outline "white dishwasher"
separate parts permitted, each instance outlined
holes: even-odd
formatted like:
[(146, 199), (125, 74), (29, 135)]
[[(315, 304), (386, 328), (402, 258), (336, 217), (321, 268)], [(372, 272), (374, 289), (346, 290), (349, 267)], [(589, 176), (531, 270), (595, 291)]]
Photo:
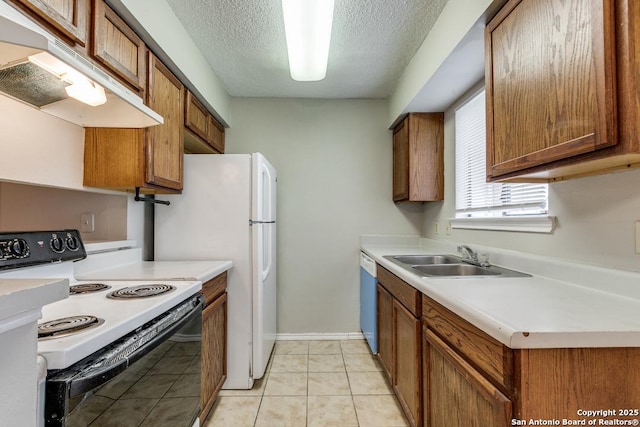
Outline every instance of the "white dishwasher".
[(376, 262), (363, 252), (361, 252), (360, 257), (360, 326), (364, 336), (368, 343), (372, 353), (377, 354), (377, 326), (376, 317), (377, 313), (376, 292), (377, 281), (376, 276)]

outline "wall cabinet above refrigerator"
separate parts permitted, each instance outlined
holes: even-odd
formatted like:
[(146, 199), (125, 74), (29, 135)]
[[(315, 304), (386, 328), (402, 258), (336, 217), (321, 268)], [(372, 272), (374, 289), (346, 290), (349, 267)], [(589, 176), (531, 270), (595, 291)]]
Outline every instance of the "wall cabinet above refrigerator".
[(185, 152), (196, 154), (200, 153), (202, 154), (215, 153), (224, 154), (225, 142), (224, 128), (209, 112), (206, 108), (196, 97), (191, 91), (187, 91), (185, 98), (184, 127), (185, 127)]

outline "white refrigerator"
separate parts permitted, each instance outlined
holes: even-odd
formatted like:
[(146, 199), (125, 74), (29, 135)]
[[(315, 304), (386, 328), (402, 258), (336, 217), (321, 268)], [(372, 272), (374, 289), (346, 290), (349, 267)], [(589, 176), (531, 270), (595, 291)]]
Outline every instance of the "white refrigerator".
[(212, 155), (200, 154), (184, 156), (184, 189), (181, 195), (162, 196), (171, 202), (169, 206), (158, 206), (155, 210), (155, 260), (232, 260), (233, 266), (228, 272), (228, 302), (227, 377), (223, 389), (250, 389), (255, 379), (263, 377), (276, 337), (276, 212), (277, 172), (261, 153)]

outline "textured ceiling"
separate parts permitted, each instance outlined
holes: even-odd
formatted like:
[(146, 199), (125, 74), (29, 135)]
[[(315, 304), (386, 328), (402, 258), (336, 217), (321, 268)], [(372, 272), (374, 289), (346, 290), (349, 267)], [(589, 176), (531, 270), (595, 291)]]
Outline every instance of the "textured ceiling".
[(198, 1), (166, 0), (223, 83), (230, 96), (247, 97), (307, 97), (330, 98), (386, 98), (390, 96), (402, 73), (435, 22), (447, 0), (336, 0), (327, 78), (319, 82), (295, 82), (289, 76), (285, 36), (280, 0), (202, 0)]

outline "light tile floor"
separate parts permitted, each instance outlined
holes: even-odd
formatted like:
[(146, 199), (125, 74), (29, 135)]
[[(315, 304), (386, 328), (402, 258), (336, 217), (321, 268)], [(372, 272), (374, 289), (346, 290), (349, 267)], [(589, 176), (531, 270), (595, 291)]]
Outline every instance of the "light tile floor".
[(308, 426), (361, 426), (372, 427), (409, 426), (392, 391), (384, 377), (377, 361), (364, 340), (346, 340), (342, 341), (278, 341), (269, 363), (265, 376), (255, 384), (253, 390), (222, 390), (211, 415), (204, 427), (283, 426), (289, 427)]

